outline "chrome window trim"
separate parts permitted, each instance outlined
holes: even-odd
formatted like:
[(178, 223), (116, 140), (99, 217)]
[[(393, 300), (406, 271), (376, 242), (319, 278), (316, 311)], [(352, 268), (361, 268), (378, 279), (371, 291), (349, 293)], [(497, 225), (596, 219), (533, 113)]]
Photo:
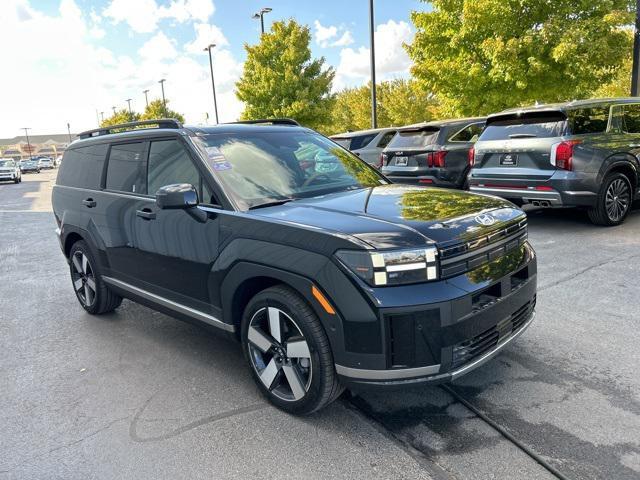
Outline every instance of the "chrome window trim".
[(161, 296), (150, 292), (117, 279), (103, 275), (102, 279), (107, 283), (140, 296), (179, 313), (186, 315), (204, 322), (208, 324), (229, 332), (235, 332), (235, 326), (223, 322), (215, 317), (211, 315), (198, 310), (173, 301)]

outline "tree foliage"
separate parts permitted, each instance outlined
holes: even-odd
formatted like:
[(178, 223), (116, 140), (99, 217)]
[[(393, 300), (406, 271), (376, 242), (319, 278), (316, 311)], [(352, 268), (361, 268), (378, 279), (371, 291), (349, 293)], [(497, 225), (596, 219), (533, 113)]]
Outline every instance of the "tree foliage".
[(130, 114), (128, 109), (124, 108), (122, 109), (116, 110), (114, 114), (106, 118), (101, 122), (100, 126), (105, 127), (140, 120), (140, 114), (134, 111)]
[[(423, 92), (413, 80), (397, 79), (377, 84), (377, 122), (379, 127), (400, 126), (429, 120), (433, 118), (437, 108), (435, 101), (432, 96)], [(336, 94), (330, 124), (322, 129), (330, 134), (371, 128), (371, 86), (370, 84), (359, 87), (346, 89)]]
[(168, 106), (169, 102), (167, 99), (166, 103), (167, 105), (165, 111), (165, 106), (161, 99), (157, 99), (150, 102), (143, 113), (141, 117), (142, 120), (148, 120), (164, 118), (170, 118), (175, 119), (183, 123), (185, 122), (184, 116), (178, 112), (171, 110)]
[(328, 122), (332, 100), (330, 92), (331, 84), (335, 74), (332, 67), (324, 68), (324, 58), (312, 59), (309, 45), (311, 35), (308, 27), (300, 25), (293, 20), (273, 23), (270, 33), (263, 34), (259, 44), (252, 46), (245, 44), (247, 56), (242, 77), (236, 84), (238, 98), (245, 103), (245, 109), (242, 115), (243, 119), (279, 117), (290, 117), (311, 128), (315, 128)]
[(434, 93), (442, 104), (444, 112), (451, 115), (462, 115), (487, 113), (509, 107), (542, 101), (546, 102), (588, 97), (600, 86), (613, 80), (631, 46), (631, 37), (626, 27), (632, 24), (634, 1), (628, 0), (430, 0), (432, 10), (427, 12), (412, 12), (411, 18), (417, 30), (413, 43), (406, 48), (414, 63), (412, 73), (426, 91)]

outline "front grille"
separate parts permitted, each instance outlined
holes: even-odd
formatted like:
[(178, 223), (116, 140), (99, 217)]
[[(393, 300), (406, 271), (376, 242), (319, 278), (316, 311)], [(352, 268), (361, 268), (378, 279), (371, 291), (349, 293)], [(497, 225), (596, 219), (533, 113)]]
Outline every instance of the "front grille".
[(536, 297), (527, 302), (507, 318), (501, 321), (496, 325), (488, 329), (472, 338), (458, 344), (453, 347), (453, 355), (451, 368), (455, 369), (471, 361), (496, 347), (500, 342), (505, 340), (518, 331), (529, 317), (535, 307)]
[(497, 259), (521, 246), (527, 240), (527, 220), (525, 219), (500, 230), (495, 231), (455, 245), (446, 247), (439, 250), (440, 262), (440, 276), (444, 279), (465, 273), (491, 261)]

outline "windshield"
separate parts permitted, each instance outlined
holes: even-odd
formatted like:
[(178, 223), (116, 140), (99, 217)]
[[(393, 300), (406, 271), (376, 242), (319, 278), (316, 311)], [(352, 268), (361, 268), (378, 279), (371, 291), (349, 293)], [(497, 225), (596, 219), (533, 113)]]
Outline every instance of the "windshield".
[(479, 139), (483, 141), (490, 140), (504, 140), (522, 138), (545, 138), (558, 137), (563, 135), (566, 129), (566, 116), (559, 112), (533, 112), (520, 115), (506, 115), (502, 118), (499, 117), (489, 122), (482, 133)]
[(431, 128), (425, 128), (418, 130), (400, 130), (393, 138), (388, 145), (387, 148), (396, 149), (415, 148), (419, 148), (434, 144), (437, 142), (439, 130), (436, 126)]
[(13, 160), (0, 160), (0, 167), (13, 167), (14, 165), (14, 164)]
[(242, 207), (247, 209), (265, 204), (299, 198), (308, 198), (328, 193), (375, 186), (388, 183), (378, 172), (352, 154), (321, 135), (309, 132), (281, 132), (264, 130), (235, 133), (211, 134), (193, 139), (204, 151), (211, 169), (228, 191)]

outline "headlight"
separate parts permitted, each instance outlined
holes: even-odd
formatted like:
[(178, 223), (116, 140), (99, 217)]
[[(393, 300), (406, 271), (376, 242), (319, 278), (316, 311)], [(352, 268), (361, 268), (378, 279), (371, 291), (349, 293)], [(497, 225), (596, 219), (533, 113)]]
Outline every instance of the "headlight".
[(395, 285), (424, 282), (438, 279), (437, 257), (437, 250), (434, 246), (420, 249), (389, 251), (357, 251), (341, 250), (336, 253), (337, 258), (351, 271), (370, 285), (375, 286)]

